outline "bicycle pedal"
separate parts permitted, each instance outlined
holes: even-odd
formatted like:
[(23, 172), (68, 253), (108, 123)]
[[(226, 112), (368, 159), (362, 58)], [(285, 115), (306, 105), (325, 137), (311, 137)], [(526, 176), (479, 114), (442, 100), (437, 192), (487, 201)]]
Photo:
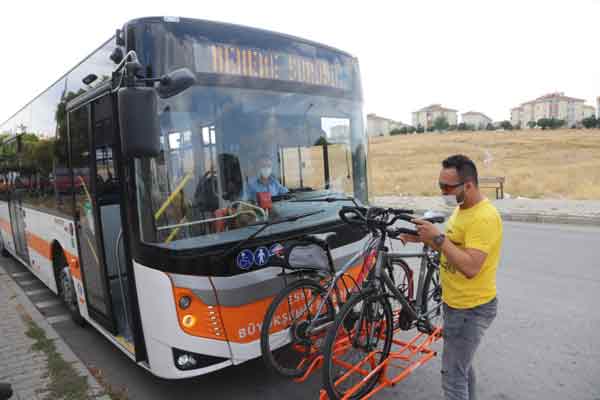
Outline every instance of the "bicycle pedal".
[(424, 333), (429, 334), (433, 333), (433, 330), (430, 323), (428, 321), (424, 320), (420, 319), (422, 320), (417, 321), (417, 326), (416, 326), (418, 331)]

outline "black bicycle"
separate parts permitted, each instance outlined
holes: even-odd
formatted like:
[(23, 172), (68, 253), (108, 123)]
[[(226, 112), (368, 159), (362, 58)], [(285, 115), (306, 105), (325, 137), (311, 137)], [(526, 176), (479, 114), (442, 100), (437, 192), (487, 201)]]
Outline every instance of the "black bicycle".
[[(370, 229), (370, 234), (363, 249), (336, 270), (327, 241), (310, 235), (304, 237), (286, 244), (284, 254), (277, 265), (282, 267), (282, 277), (285, 281), (285, 285), (271, 303), (265, 315), (261, 331), (261, 349), (264, 362), (273, 371), (285, 377), (298, 378), (305, 374), (317, 358), (321, 356), (321, 348), (328, 328), (333, 324), (336, 314), (352, 293), (356, 292), (372, 270), (376, 260), (379, 230)], [(399, 290), (409, 295), (408, 290), (412, 290), (412, 271), (404, 260), (395, 260), (396, 272), (392, 279)], [(375, 208), (368, 208), (357, 206), (351, 208), (362, 218), (372, 218), (371, 214), (379, 211)], [(405, 213), (413, 211), (404, 209), (394, 211)], [(390, 263), (390, 275), (393, 269)]]
[[(439, 278), (439, 254), (425, 245), (420, 253), (409, 254), (391, 253), (386, 245), (386, 238), (397, 238), (401, 233), (418, 234), (414, 230), (393, 227), (397, 220), (410, 221), (416, 217), (389, 209), (381, 209), (367, 218), (353, 207), (344, 207), (340, 212), (341, 217), (347, 224), (357, 224), (379, 232), (376, 245), (377, 253), (376, 264), (369, 277), (363, 284), (360, 291), (353, 294), (338, 312), (332, 325), (328, 331), (323, 347), (323, 383), (330, 399), (339, 399), (349, 394), (352, 399), (360, 398), (370, 392), (377, 383), (382, 371), (369, 373), (388, 357), (391, 349), (394, 330), (409, 330), (416, 327), (420, 332), (432, 333), (441, 322), (441, 290)], [(404, 265), (406, 257), (421, 257), (421, 267), (419, 274), (417, 290), (401, 290), (395, 282), (392, 272), (397, 265)], [(444, 221), (443, 217), (424, 218), (433, 223), (440, 223)], [(397, 302), (398, 308), (395, 314), (390, 302)], [(414, 286), (412, 273), (409, 278), (409, 286)]]

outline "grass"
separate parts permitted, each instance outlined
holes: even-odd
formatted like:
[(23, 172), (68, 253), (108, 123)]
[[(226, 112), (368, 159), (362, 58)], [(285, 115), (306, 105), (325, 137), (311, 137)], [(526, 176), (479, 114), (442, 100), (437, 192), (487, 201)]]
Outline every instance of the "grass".
[(26, 335), (36, 341), (32, 346), (32, 350), (42, 352), (46, 354), (48, 362), (48, 371), (50, 382), (48, 387), (49, 393), (46, 398), (48, 400), (56, 400), (60, 399), (69, 400), (84, 400), (88, 398), (87, 395), (89, 387), (85, 376), (80, 376), (70, 363), (66, 362), (57, 351), (53, 341), (47, 338), (45, 331), (35, 324), (29, 317), (24, 317), (28, 328)]
[[(600, 130), (580, 130), (562, 129), (558, 130), (527, 130), (499, 132), (483, 132), (435, 133), (371, 138), (369, 148), (370, 196), (393, 195), (439, 195), (437, 180), (442, 160), (449, 155), (461, 153), (475, 160), (480, 176), (506, 176), (505, 191), (513, 197), (520, 196), (534, 198), (580, 199), (600, 199)], [(489, 197), (496, 195), (493, 189), (485, 190)]]

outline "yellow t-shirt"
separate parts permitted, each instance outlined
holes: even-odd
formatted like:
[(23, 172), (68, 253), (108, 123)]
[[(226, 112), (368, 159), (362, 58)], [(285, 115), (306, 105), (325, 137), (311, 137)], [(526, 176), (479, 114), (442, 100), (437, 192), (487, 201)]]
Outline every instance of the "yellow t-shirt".
[(464, 210), (457, 207), (448, 220), (447, 225), (446, 237), (461, 249), (470, 248), (485, 252), (487, 256), (481, 269), (477, 275), (471, 279), (467, 279), (464, 274), (459, 271), (447, 261), (446, 257), (442, 253), (440, 274), (443, 301), (451, 307), (459, 309), (472, 308), (490, 301), (496, 296), (496, 272), (500, 257), (503, 232), (501, 217), (493, 204), (486, 198), (470, 208)]

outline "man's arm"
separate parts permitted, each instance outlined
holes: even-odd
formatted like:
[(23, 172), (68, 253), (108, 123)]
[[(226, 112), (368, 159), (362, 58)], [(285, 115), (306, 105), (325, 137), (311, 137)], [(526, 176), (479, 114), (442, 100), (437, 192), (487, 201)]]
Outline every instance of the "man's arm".
[(279, 195), (284, 194), (289, 192), (289, 190), (284, 186), (275, 178), (273, 178), (273, 180), (277, 189), (277, 195)]
[(478, 249), (468, 248), (462, 249), (455, 245), (446, 237), (441, 246), (436, 246), (433, 242), (433, 238), (437, 236), (441, 233), (436, 226), (429, 222), (418, 219), (411, 221), (416, 224), (420, 239), (431, 247), (442, 252), (446, 257), (449, 263), (458, 269), (466, 278), (471, 279), (477, 275), (481, 269), (487, 256), (487, 253)]
[(470, 279), (474, 278), (480, 271), (488, 254), (480, 250), (468, 248), (462, 249), (458, 247), (447, 238), (446, 237), (441, 246), (435, 249), (441, 251), (446, 257), (449, 263), (454, 266), (467, 278)]

